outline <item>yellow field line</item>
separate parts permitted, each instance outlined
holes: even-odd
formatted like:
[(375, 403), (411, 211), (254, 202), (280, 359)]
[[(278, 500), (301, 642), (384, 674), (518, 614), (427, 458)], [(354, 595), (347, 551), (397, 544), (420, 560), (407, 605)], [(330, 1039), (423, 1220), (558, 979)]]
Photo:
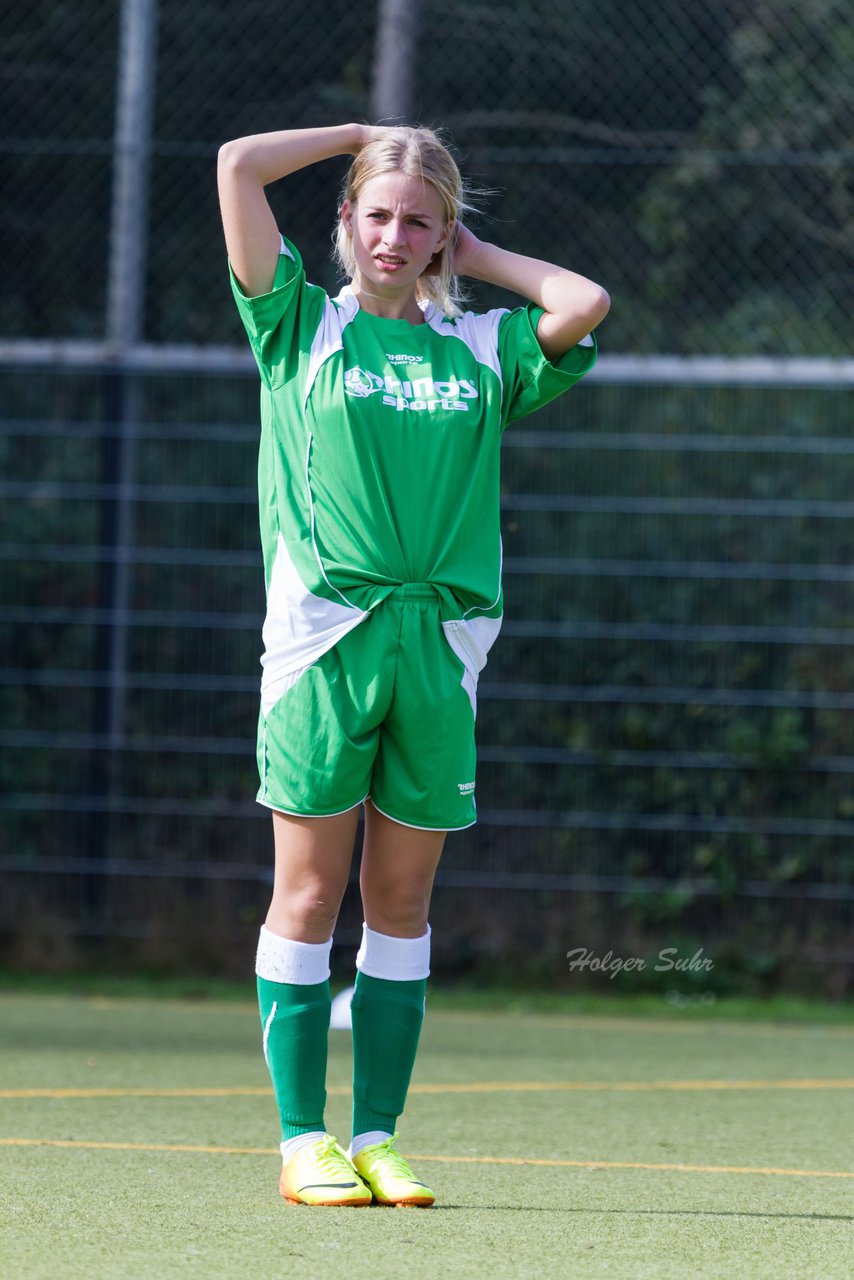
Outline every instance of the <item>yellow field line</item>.
[(0, 1147), (34, 1147), (43, 1146), (57, 1148), (118, 1151), (167, 1152), (239, 1155), (255, 1155), (270, 1156), (279, 1154), (278, 1148), (227, 1147), (204, 1145), (141, 1143), (60, 1139), (35, 1139), (7, 1137), (0, 1139)]
[[(0, 1090), (0, 1099), (30, 1099), (34, 1098), (57, 1099), (122, 1098), (202, 1098), (265, 1097), (272, 1095), (272, 1089), (268, 1087), (223, 1087), (179, 1088), (117, 1087), (8, 1089)], [(340, 1088), (338, 1092), (351, 1092)]]
[[(477, 1093), (590, 1091), (623, 1092), (753, 1090), (844, 1090), (854, 1088), (854, 1078), (826, 1078), (818, 1079), (744, 1080), (671, 1080), (608, 1082), (594, 1081), (499, 1081), (423, 1084), (411, 1084), (409, 1092), (415, 1094), (472, 1094)], [(104, 1087), (70, 1088), (29, 1088), (0, 1090), (1, 1099), (186, 1098), (268, 1097), (273, 1091), (268, 1087), (202, 1087), (192, 1088)], [(351, 1092), (350, 1086), (330, 1086), (327, 1091), (331, 1096), (348, 1096)]]
[(637, 1169), (684, 1172), (755, 1174), (794, 1176), (854, 1178), (854, 1171), (831, 1171), (782, 1169), (769, 1167), (713, 1166), (673, 1163), (655, 1163), (620, 1161), (602, 1161), (596, 1160), (580, 1161), (499, 1157), (443, 1156), (412, 1154), (406, 1157), (411, 1160), (453, 1163), (474, 1163), (586, 1168), (591, 1170), (606, 1169)]
[(693, 1080), (617, 1082), (491, 1082), (411, 1085), (409, 1092), (416, 1093), (522, 1092), (531, 1091), (670, 1091), (797, 1089), (854, 1089), (854, 1079), (801, 1079), (797, 1080)]
[[(655, 1163), (628, 1161), (580, 1160), (566, 1160), (508, 1157), (433, 1155), (416, 1154), (407, 1156), (410, 1160), (429, 1162), (570, 1168), (594, 1170), (609, 1169), (633, 1169), (660, 1171), (819, 1177), (832, 1178), (854, 1178), (854, 1171), (831, 1171), (732, 1166), (712, 1166), (676, 1163)], [(207, 1145), (139, 1143), (53, 1139), (0, 1138), (0, 1146), (34, 1147), (41, 1146), (57, 1148), (120, 1151), (194, 1153), (209, 1154), (277, 1156), (277, 1148), (229, 1147)]]

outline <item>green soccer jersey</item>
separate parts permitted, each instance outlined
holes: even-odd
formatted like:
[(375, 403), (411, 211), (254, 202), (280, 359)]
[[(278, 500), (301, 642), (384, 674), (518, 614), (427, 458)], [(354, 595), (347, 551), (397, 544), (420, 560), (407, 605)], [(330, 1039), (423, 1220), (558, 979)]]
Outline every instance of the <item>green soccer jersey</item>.
[(544, 357), (535, 334), (541, 310), (533, 305), (449, 318), (431, 304), (423, 306), (423, 324), (379, 318), (363, 310), (349, 286), (334, 299), (306, 281), (298, 250), (283, 238), (273, 288), (265, 295), (247, 299), (232, 273), (232, 290), (261, 374), (260, 518), (267, 591), (261, 706), (266, 714), (298, 676), (402, 583), (428, 583), (437, 591), (446, 639), (466, 667), (466, 688), (474, 706), (477, 677), (500, 627), (502, 611), (499, 467), (500, 437), (507, 424), (539, 408), (573, 385), (596, 361), (596, 344), (592, 334), (553, 365)]

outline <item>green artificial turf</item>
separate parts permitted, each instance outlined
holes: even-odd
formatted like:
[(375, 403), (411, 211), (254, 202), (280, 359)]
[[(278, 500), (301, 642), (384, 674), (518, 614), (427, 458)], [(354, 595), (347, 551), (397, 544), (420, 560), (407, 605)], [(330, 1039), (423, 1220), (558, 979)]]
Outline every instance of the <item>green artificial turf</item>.
[[(225, 1280), (459, 1278), (679, 1278), (850, 1277), (854, 1178), (813, 1175), (853, 1173), (854, 1026), (707, 1017), (643, 1016), (525, 1008), (520, 998), (479, 1008), (472, 998), (431, 1001), (400, 1145), (439, 1196), (433, 1210), (317, 1210), (287, 1207), (277, 1195), (276, 1117), (260, 1053), (258, 1016), (250, 1002), (58, 995), (30, 992), (0, 995), (0, 1190), (0, 1275), (21, 1280)], [(331, 1033), (329, 1127), (343, 1142), (349, 1138), (349, 1036)], [(23, 1090), (149, 1090), (153, 1096), (26, 1096)], [(235, 1090), (227, 1096), (174, 1096), (174, 1090)], [(667, 1165), (697, 1165), (708, 1170), (667, 1169)]]

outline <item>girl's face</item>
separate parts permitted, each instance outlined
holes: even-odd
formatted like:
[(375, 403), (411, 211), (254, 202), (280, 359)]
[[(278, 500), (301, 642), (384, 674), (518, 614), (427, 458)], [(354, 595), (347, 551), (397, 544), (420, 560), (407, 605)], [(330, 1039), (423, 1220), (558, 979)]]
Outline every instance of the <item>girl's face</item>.
[(408, 291), (414, 292), (416, 281), (446, 243), (449, 228), (445, 225), (442, 201), (432, 184), (393, 170), (370, 179), (362, 187), (358, 201), (343, 201), (342, 219), (351, 237), (356, 264), (356, 284), (388, 297)]

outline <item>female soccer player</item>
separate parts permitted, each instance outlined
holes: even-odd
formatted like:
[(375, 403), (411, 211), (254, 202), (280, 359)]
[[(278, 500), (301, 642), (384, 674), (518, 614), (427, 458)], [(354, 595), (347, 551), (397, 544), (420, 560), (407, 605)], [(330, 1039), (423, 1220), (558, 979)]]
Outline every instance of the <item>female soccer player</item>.
[[(561, 394), (593, 366), (597, 349), (591, 332), (609, 310), (603, 288), (574, 272), (481, 242), (460, 220), (465, 205), (458, 165), (431, 130), (351, 125), (260, 134), (226, 143), (219, 152), (219, 190), (234, 296), (261, 374), (260, 514), (267, 594), (258, 750), (261, 803), (273, 810), (275, 877), (271, 906), (260, 936), (256, 966), (265, 1058), (273, 1081), (282, 1127), (280, 1192), (291, 1203), (431, 1205), (435, 1199), (394, 1147), (423, 1021), (430, 951), (429, 900), (446, 833), (475, 823), (475, 687), (502, 616), (498, 446), (505, 426)], [(365, 820), (360, 885), (365, 920), (352, 1008), (354, 1067), (352, 1141), (347, 1152), (326, 1132), (324, 1116), (331, 941), (350, 867), (360, 806)], [(339, 210), (335, 251), (349, 282), (335, 299), (306, 281), (298, 249), (281, 236), (265, 196), (266, 185), (324, 159), (353, 154)], [(490, 282), (529, 299), (527, 307), (476, 314), (460, 309), (457, 276)]]

